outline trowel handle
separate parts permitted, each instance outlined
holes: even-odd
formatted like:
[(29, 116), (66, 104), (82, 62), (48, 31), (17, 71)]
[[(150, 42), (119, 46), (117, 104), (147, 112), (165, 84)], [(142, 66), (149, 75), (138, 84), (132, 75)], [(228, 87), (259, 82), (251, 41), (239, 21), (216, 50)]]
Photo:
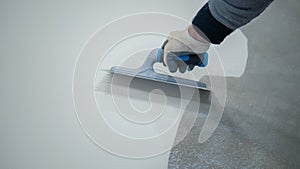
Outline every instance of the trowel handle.
[(180, 60), (185, 62), (188, 65), (193, 65), (201, 67), (206, 67), (208, 63), (208, 54), (206, 51), (205, 53), (199, 54), (195, 54), (181, 55), (176, 57), (176, 60)]
[[(188, 65), (192, 65), (202, 67), (206, 67), (208, 63), (208, 54), (207, 52), (200, 54), (192, 53), (180, 52), (178, 53), (172, 53), (176, 56), (176, 60), (180, 60), (185, 62)], [(157, 61), (159, 62), (163, 62), (163, 49), (161, 48), (159, 49), (158, 50), (157, 57)]]

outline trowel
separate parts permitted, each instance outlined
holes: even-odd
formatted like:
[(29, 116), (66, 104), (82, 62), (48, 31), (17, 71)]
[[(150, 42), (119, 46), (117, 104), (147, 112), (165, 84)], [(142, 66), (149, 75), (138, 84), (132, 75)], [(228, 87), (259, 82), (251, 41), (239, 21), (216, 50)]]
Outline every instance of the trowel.
[[(188, 87), (203, 90), (209, 91), (209, 89), (206, 85), (206, 84), (201, 82), (167, 75), (158, 73), (154, 71), (153, 66), (156, 63), (163, 63), (164, 52), (163, 52), (165, 44), (168, 42), (166, 41), (165, 41), (161, 48), (157, 48), (152, 50), (148, 55), (143, 65), (135, 69), (115, 66), (112, 67), (107, 71), (112, 74), (116, 74), (128, 76), (149, 80), (175, 85)], [(181, 52), (179, 53), (172, 53), (175, 55), (175, 59), (180, 62), (183, 62), (189, 66), (193, 67), (195, 66), (202, 67), (206, 67), (208, 63), (208, 54), (207, 52), (200, 54), (193, 53), (189, 52)]]

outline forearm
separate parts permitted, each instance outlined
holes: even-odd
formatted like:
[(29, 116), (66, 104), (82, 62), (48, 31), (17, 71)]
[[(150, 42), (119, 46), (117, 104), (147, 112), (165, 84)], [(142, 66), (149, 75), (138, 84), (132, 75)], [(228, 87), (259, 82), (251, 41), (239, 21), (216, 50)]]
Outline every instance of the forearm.
[(251, 0), (253, 1), (247, 0), (210, 0), (204, 7), (200, 9), (200, 10), (195, 17), (192, 22), (199, 35), (205, 38), (211, 42), (211, 43), (218, 44), (222, 42), (226, 36), (236, 29), (246, 24), (259, 15), (273, 0)]
[(212, 14), (216, 19), (227, 27), (231, 29), (236, 29), (246, 24), (256, 17), (266, 9), (273, 0), (211, 0), (208, 2), (209, 8)]

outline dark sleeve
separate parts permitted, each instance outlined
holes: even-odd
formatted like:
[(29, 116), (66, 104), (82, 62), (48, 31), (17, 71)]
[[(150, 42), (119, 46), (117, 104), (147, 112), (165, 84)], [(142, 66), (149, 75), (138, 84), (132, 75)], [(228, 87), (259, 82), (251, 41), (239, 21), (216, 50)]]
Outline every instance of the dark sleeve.
[(200, 35), (204, 37), (214, 44), (220, 44), (225, 38), (228, 35), (236, 29), (246, 24), (263, 12), (266, 8), (273, 0), (211, 0), (203, 6), (194, 18), (192, 22), (194, 27)]

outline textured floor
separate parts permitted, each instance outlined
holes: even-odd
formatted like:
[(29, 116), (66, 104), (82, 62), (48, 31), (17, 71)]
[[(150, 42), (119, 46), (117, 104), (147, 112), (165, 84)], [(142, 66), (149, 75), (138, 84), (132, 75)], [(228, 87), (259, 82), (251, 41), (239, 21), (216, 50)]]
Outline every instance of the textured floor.
[(300, 122), (300, 107), (299, 103), (300, 99), (300, 90), (298, 89), (300, 80), (300, 53), (299, 42), (300, 32), (299, 11), (300, 5), (299, 1), (293, 0), (286, 1), (275, 1), (263, 15), (242, 29), (248, 40), (249, 55), (245, 74), (240, 78), (227, 78), (228, 93), (226, 105), (222, 120), (216, 131), (210, 139), (205, 144), (199, 144), (197, 140), (205, 115), (207, 104), (203, 104), (204, 108), (199, 113), (199, 117), (194, 127), (188, 136), (172, 150), (169, 160), (169, 169), (185, 168), (189, 169), (206, 168), (300, 168)]

